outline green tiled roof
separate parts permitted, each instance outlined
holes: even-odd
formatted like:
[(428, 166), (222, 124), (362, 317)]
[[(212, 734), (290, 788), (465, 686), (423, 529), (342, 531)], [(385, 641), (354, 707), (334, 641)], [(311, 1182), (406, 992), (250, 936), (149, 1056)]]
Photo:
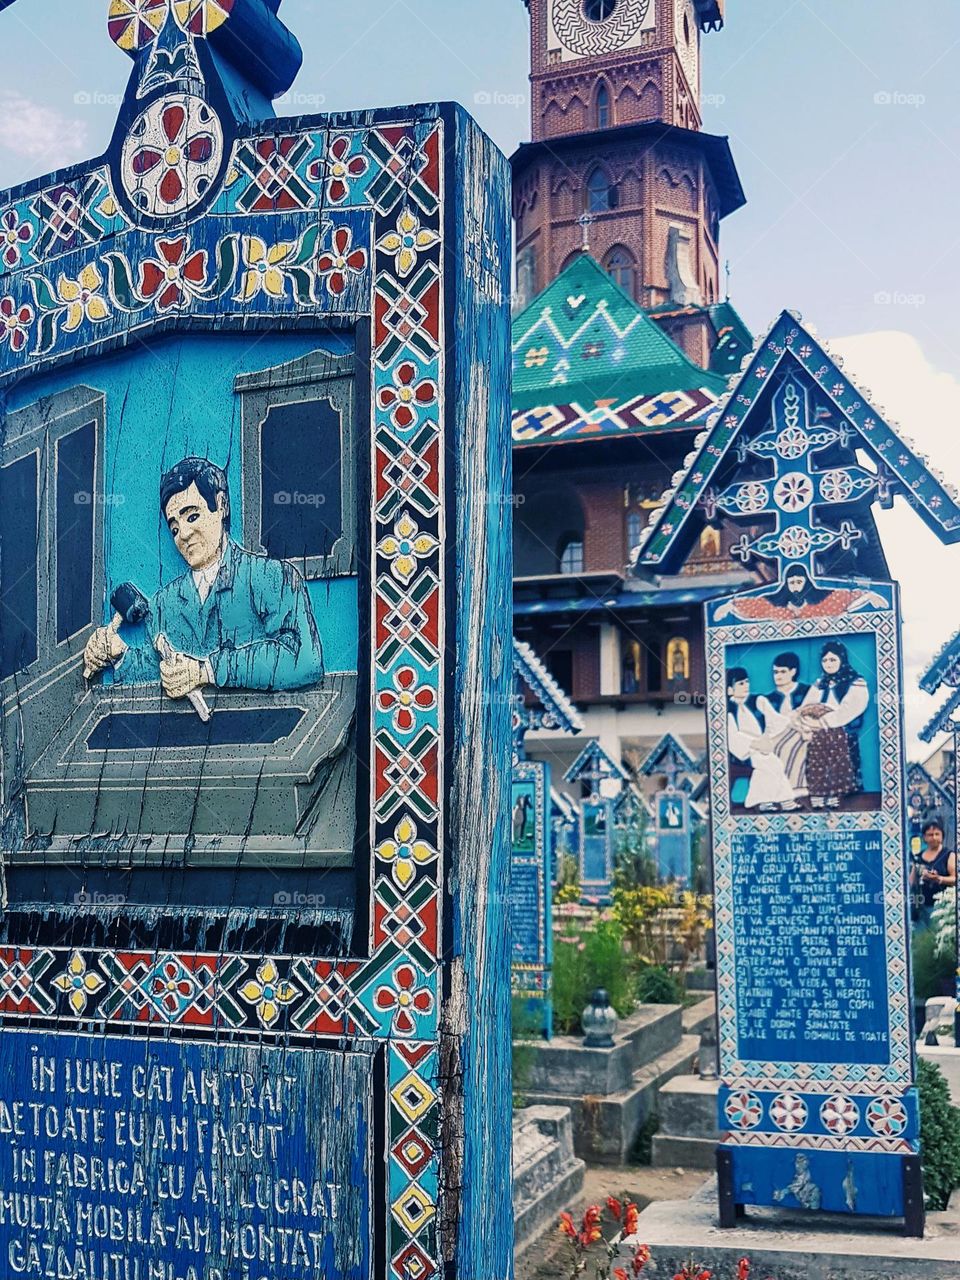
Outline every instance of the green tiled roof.
[(718, 336), (718, 342), (711, 360), (711, 369), (728, 377), (739, 373), (743, 359), (751, 353), (753, 344), (753, 336), (740, 316), (728, 299), (708, 308), (713, 323)]
[(513, 324), (513, 413), (545, 405), (578, 405), (588, 411), (604, 400), (620, 403), (636, 397), (699, 390), (719, 396), (726, 388), (724, 375), (704, 370), (692, 362), (633, 299), (588, 255), (582, 255), (563, 271), (537, 298), (515, 317)]

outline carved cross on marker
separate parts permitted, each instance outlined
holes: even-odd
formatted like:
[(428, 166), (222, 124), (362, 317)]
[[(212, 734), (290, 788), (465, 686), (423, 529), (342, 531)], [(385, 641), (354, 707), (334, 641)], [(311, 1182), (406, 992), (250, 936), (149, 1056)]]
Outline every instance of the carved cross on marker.
[(589, 253), (590, 249), (589, 236), (590, 232), (590, 228), (596, 220), (594, 215), (586, 212), (579, 217), (578, 222), (582, 232), (582, 236), (581, 251), (585, 254)]
[[(851, 461), (820, 468), (814, 460), (828, 448), (850, 449), (852, 437), (847, 424), (833, 425), (823, 411), (812, 405), (808, 387), (789, 377), (774, 395), (771, 427), (752, 438), (741, 437), (736, 446), (736, 458), (743, 465), (753, 456), (771, 464), (772, 473), (766, 477), (747, 476), (728, 485), (719, 495), (711, 496), (710, 505), (734, 518), (755, 524), (773, 517), (774, 527), (756, 537), (743, 534), (730, 553), (746, 565), (756, 556), (777, 562), (780, 578), (788, 564), (800, 564), (814, 578), (816, 557), (838, 543), (846, 551), (863, 535), (850, 518), (859, 503), (880, 487), (881, 477)], [(837, 528), (823, 523), (824, 508), (832, 508), (843, 518)]]

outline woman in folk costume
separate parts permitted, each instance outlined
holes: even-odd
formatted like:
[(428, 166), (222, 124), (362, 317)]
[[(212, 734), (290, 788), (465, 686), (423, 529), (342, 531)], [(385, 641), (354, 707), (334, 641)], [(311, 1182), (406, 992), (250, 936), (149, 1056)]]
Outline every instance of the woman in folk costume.
[(764, 739), (766, 727), (763, 713), (758, 704), (758, 699), (750, 693), (749, 673), (743, 668), (736, 667), (727, 672), (727, 720), (728, 748), (734, 759), (750, 764), (751, 774), (745, 804), (748, 809), (757, 808), (764, 811), (777, 809), (790, 810), (798, 808), (794, 792), (781, 761)]
[(838, 807), (842, 797), (862, 789), (862, 779), (859, 734), (869, 702), (869, 690), (866, 682), (851, 666), (846, 645), (830, 640), (823, 646), (820, 657), (821, 675), (807, 695), (800, 713), (813, 731), (806, 758), (806, 778), (812, 805), (816, 807)]

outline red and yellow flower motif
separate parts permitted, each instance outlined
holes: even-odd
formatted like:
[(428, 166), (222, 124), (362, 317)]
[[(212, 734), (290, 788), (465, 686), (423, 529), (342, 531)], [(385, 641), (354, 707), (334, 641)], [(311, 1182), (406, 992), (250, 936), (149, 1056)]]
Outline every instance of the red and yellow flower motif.
[(235, 0), (173, 0), (173, 10), (175, 19), (178, 25), (184, 32), (204, 38), (226, 22), (233, 8)]
[(377, 242), (378, 249), (393, 256), (395, 269), (398, 276), (402, 279), (410, 275), (416, 265), (421, 252), (437, 244), (440, 239), (439, 233), (431, 229), (422, 229), (419, 218), (406, 206), (397, 217), (396, 230), (385, 233)]
[(206, 282), (207, 252), (201, 249), (189, 254), (189, 240), (186, 236), (170, 240), (156, 239), (157, 259), (146, 259), (140, 266), (140, 293), (146, 299), (154, 299), (158, 308), (164, 311), (183, 305)]
[(394, 369), (393, 376), (394, 386), (381, 388), (378, 393), (378, 404), (381, 409), (390, 411), (391, 420), (398, 430), (408, 430), (419, 421), (419, 408), (436, 402), (438, 394), (437, 383), (429, 378), (418, 379), (418, 367), (411, 361), (403, 361)]
[(367, 266), (367, 253), (365, 249), (353, 247), (353, 229), (342, 225), (333, 232), (331, 249), (320, 254), (317, 259), (316, 268), (318, 275), (325, 280), (328, 291), (337, 297), (344, 292), (350, 275), (362, 272)]
[(188, 116), (185, 104), (173, 101), (161, 111), (158, 122), (167, 146), (145, 144), (134, 152), (131, 161), (132, 173), (138, 178), (156, 174), (158, 168), (163, 172), (155, 188), (162, 204), (173, 207), (184, 198), (186, 190), (186, 170), (188, 165), (206, 165), (214, 155), (217, 143), (212, 132), (200, 129), (187, 136)]
[(184, 1000), (189, 1000), (194, 990), (191, 980), (186, 976), (180, 963), (169, 959), (153, 978), (152, 985), (154, 1000), (171, 1014), (178, 1014)]
[(332, 139), (325, 159), (313, 161), (308, 167), (307, 174), (311, 182), (318, 182), (325, 179), (327, 200), (332, 204), (342, 203), (348, 196), (352, 181), (366, 174), (369, 168), (369, 160), (362, 154), (350, 155), (351, 138), (345, 134)]
[(417, 712), (429, 710), (436, 706), (436, 691), (428, 685), (419, 684), (418, 675), (414, 667), (404, 666), (397, 669), (393, 674), (394, 689), (384, 689), (377, 695), (377, 707), (384, 712), (392, 712), (392, 723), (397, 732), (405, 734), (413, 730), (417, 722)]
[(392, 1021), (393, 1030), (399, 1036), (412, 1036), (417, 1030), (417, 1017), (427, 1015), (432, 1011), (434, 1002), (433, 995), (429, 988), (417, 985), (417, 971), (413, 965), (405, 964), (398, 967), (392, 976), (393, 986), (380, 986), (374, 994), (375, 1007), (383, 1011), (395, 1010)]
[(93, 322), (99, 322), (107, 319), (110, 313), (106, 302), (100, 293), (103, 283), (103, 279), (96, 265), (88, 264), (80, 272), (76, 280), (72, 280), (64, 275), (60, 275), (57, 286), (57, 294), (60, 302), (64, 305), (66, 314), (63, 323), (63, 331), (70, 332), (77, 330), (85, 318)]
[(269, 1028), (278, 1020), (283, 1006), (293, 1001), (297, 994), (297, 988), (291, 983), (281, 979), (275, 961), (269, 957), (259, 965), (256, 971), (256, 977), (250, 979), (239, 988), (239, 994), (247, 1003), (255, 1007), (262, 1026)]
[(34, 316), (33, 308), (27, 304), (17, 305), (12, 297), (8, 296), (0, 300), (0, 344), (8, 340), (13, 352), (20, 352), (26, 344), (28, 337), (28, 328)]
[(75, 1014), (80, 1015), (85, 1011), (89, 997), (105, 987), (105, 981), (97, 973), (89, 971), (85, 960), (79, 951), (74, 951), (70, 959), (66, 971), (53, 978), (53, 986), (68, 996), (68, 1003)]
[(162, 28), (168, 14), (168, 0), (111, 0), (108, 12), (108, 32), (111, 40), (126, 52), (136, 52), (154, 41)]
[(171, 8), (177, 25), (187, 34), (205, 38), (227, 20), (236, 0), (171, 0), (134, 0), (111, 0), (108, 15), (108, 31), (111, 39), (124, 51), (134, 53), (153, 43), (162, 29)]
[(0, 257), (5, 267), (14, 268), (20, 263), (22, 247), (32, 238), (33, 228), (29, 222), (21, 221), (15, 209), (8, 209), (0, 218)]
[(437, 850), (427, 842), (417, 838), (418, 832), (416, 825), (410, 817), (404, 816), (394, 828), (394, 839), (383, 840), (376, 848), (376, 857), (392, 864), (391, 873), (399, 888), (406, 889), (415, 878), (417, 866), (424, 865), (437, 857)]
[(245, 267), (238, 300), (247, 302), (262, 291), (274, 298), (283, 298), (285, 290), (285, 277), (282, 266), (289, 258), (294, 247), (291, 242), (279, 242), (270, 246), (259, 236), (246, 236), (243, 240), (243, 259)]

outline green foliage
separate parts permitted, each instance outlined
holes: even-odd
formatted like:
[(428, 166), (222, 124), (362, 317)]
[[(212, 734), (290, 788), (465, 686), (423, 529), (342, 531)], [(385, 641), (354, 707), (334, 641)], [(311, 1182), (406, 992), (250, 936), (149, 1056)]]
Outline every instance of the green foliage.
[(646, 833), (647, 823), (646, 817), (641, 815), (640, 819), (620, 834), (615, 857), (614, 874), (614, 885), (622, 889), (634, 889), (657, 886), (660, 882), (656, 862), (649, 852)]
[(945, 984), (949, 987), (956, 971), (956, 956), (938, 948), (937, 932), (931, 928), (921, 928), (914, 932), (912, 942), (912, 956), (915, 998), (922, 1000), (944, 994)]
[(686, 990), (679, 978), (662, 965), (646, 965), (641, 968), (636, 979), (635, 992), (637, 1000), (642, 1003), (657, 1004), (684, 1004), (686, 1000)]
[(581, 896), (578, 860), (572, 855), (566, 854), (562, 857), (558, 870), (558, 878), (553, 900), (555, 904), (560, 905), (579, 902)]
[(946, 890), (937, 896), (931, 917), (931, 926), (936, 938), (936, 952), (939, 957), (946, 957), (952, 962), (957, 954), (957, 889)]
[(951, 1104), (948, 1085), (939, 1068), (929, 1060), (921, 1058), (918, 1065), (918, 1079), (921, 1121), (921, 1143), (925, 1197), (929, 1210), (940, 1211), (945, 1210), (952, 1191), (960, 1186), (960, 1109)]
[(512, 1021), (512, 1061), (513, 1105), (516, 1109), (525, 1105), (525, 1093), (527, 1089), (541, 1036), (541, 1024), (536, 1011), (530, 1008), (530, 997), (515, 993), (512, 997), (511, 1011)]
[(602, 988), (606, 990), (619, 1017), (627, 1017), (633, 1010), (635, 1002), (629, 960), (624, 950), (622, 931), (615, 922), (600, 920), (595, 925), (576, 932), (571, 931), (555, 939), (553, 975), (553, 1002), (555, 1027), (560, 1034), (577, 1034), (581, 1031), (580, 1016), (595, 989)]

